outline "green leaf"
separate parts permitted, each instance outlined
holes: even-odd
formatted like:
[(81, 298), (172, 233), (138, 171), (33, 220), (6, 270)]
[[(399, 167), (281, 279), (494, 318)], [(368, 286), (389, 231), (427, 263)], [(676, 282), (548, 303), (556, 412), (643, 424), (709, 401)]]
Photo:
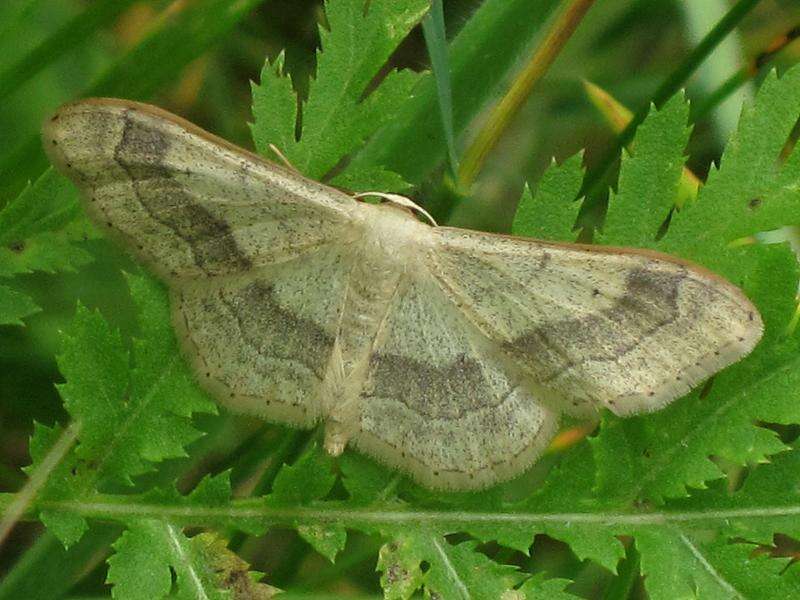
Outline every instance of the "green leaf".
[(670, 213), (677, 198), (680, 179), (685, 159), (684, 152), (691, 130), (686, 126), (690, 108), (681, 94), (677, 94), (658, 111), (653, 107), (650, 114), (638, 129), (632, 146), (635, 150), (633, 154), (625, 152), (623, 157), (617, 193), (610, 196), (608, 214), (602, 229), (595, 237), (597, 242), (636, 247), (654, 247), (656, 234)]
[(146, 520), (132, 525), (114, 544), (115, 555), (108, 559), (109, 567), (106, 581), (114, 585), (113, 596), (117, 598), (134, 599), (156, 599), (165, 597), (172, 589), (172, 579), (170, 568), (174, 551), (186, 550), (182, 533), (177, 533), (175, 527), (168, 527), (156, 521)]
[(203, 543), (195, 543), (184, 535), (180, 528), (167, 522), (152, 520), (140, 520), (131, 524), (114, 545), (115, 553), (109, 560), (108, 582), (114, 584), (113, 597), (128, 600), (147, 600), (165, 598), (172, 590), (172, 570), (176, 574), (177, 590), (176, 598), (220, 600), (231, 598), (229, 594), (222, 590), (213, 562), (209, 560), (207, 549)]
[(349, 494), (352, 503), (366, 505), (381, 500), (385, 500), (387, 496), (395, 492), (398, 482), (401, 478), (401, 474), (390, 475), (386, 468), (361, 454), (350, 451), (346, 451), (340, 458), (338, 462), (343, 484)]
[[(333, 465), (332, 458), (314, 443), (294, 464), (283, 466), (276, 477), (273, 485), (272, 492), (267, 498), (268, 504), (279, 506), (284, 505), (293, 506), (306, 504), (324, 497), (329, 493), (337, 478), (332, 469)], [(321, 554), (333, 562), (337, 553), (344, 548), (346, 541), (346, 532), (344, 527), (335, 523), (327, 524), (307, 524), (298, 519), (294, 524), (299, 534)]]
[(332, 563), (334, 562), (337, 554), (344, 549), (347, 538), (347, 534), (344, 527), (332, 525), (306, 525), (299, 523), (296, 527), (300, 536), (307, 542), (318, 552), (324, 556)]
[(296, 144), (295, 135), (298, 103), (298, 99), (293, 89), (291, 81), (284, 71), (284, 56), (282, 52), (273, 62), (265, 62), (260, 77), (260, 84), (251, 83), (252, 101), (252, 109), (255, 120), (250, 126), (254, 142), (261, 155), (277, 158), (269, 145), (274, 145), (282, 154), (287, 152)]
[[(74, 188), (70, 182), (51, 169), (43, 175), (0, 211), (0, 277), (10, 277), (19, 274), (41, 271), (52, 273), (60, 271), (73, 271), (91, 261), (91, 256), (75, 243), (85, 240), (92, 234), (92, 230), (81, 213)], [(0, 324), (22, 324), (21, 319), (38, 312), (39, 308), (28, 295), (0, 283)]]
[(0, 325), (22, 325), (22, 319), (34, 314), (40, 310), (38, 306), (26, 295), (4, 285), (0, 285)]
[[(128, 384), (128, 355), (119, 333), (113, 332), (99, 313), (90, 311), (80, 304), (69, 329), (63, 333), (62, 351), (58, 359), (59, 367), (67, 382), (58, 386), (67, 410), (74, 419), (82, 422), (82, 431), (77, 455), (83, 460), (96, 460), (102, 473), (107, 469), (107, 461), (113, 460), (113, 443), (126, 412), (126, 400)], [(133, 454), (135, 466), (127, 465), (135, 471), (144, 472), (141, 460)], [(128, 449), (123, 447), (122, 452), (127, 454)]]
[(531, 193), (530, 188), (526, 186), (516, 212), (512, 226), (512, 234), (559, 241), (573, 242), (575, 238), (574, 226), (580, 209), (580, 203), (575, 200), (580, 190), (583, 177), (582, 153), (578, 153), (558, 165), (554, 159), (537, 184), (535, 195)]
[(556, 513), (565, 515), (562, 519), (546, 520), (534, 530), (568, 543), (579, 559), (590, 559), (613, 572), (617, 564), (625, 555), (625, 547), (615, 536), (617, 532), (613, 518), (604, 523), (601, 519), (586, 526), (580, 522), (580, 515), (588, 513), (603, 515), (618, 510), (618, 506), (592, 493), (598, 467), (588, 445), (584, 443), (565, 456), (559, 465), (552, 470), (541, 489), (511, 509), (515, 512)]
[(170, 322), (165, 290), (151, 278), (130, 276), (129, 280), (134, 301), (138, 305), (141, 336), (134, 341), (134, 368), (130, 367), (128, 354), (119, 335), (111, 331), (100, 315), (79, 307), (73, 326), (65, 336), (64, 352), (59, 358), (59, 365), (68, 382), (60, 387), (67, 411), (84, 425), (78, 455), (96, 463), (101, 482), (106, 479), (129, 482), (131, 477), (150, 470), (150, 463), (185, 455), (184, 447), (201, 435), (190, 423), (193, 412), (215, 412), (215, 405), (198, 389), (180, 356)]
[(171, 322), (166, 292), (158, 282), (149, 277), (128, 276), (133, 298), (138, 307), (139, 336), (133, 342), (133, 368), (130, 373), (130, 395), (127, 402), (131, 416), (124, 420), (134, 426), (130, 417), (136, 418), (135, 432), (129, 430), (130, 435), (117, 436), (117, 442), (135, 449), (136, 453), (147, 461), (156, 462), (185, 455), (184, 447), (199, 437), (200, 433), (191, 423), (193, 413), (216, 413), (216, 405), (200, 390), (179, 352)]
[(0, 211), (0, 277), (36, 271), (53, 272), (74, 270), (92, 260), (89, 254), (73, 244), (87, 238), (91, 231), (80, 210), (75, 189), (68, 180), (50, 169)]
[[(800, 343), (797, 337), (787, 338), (784, 333), (793, 312), (798, 276), (797, 261), (786, 246), (730, 246), (731, 240), (800, 219), (799, 200), (800, 164), (797, 151), (782, 165), (777, 158), (800, 112), (800, 68), (795, 67), (781, 78), (768, 77), (753, 106), (744, 110), (738, 130), (723, 156), (720, 171), (711, 175), (696, 201), (674, 215), (664, 238), (650, 246), (694, 260), (718, 272), (744, 289), (760, 310), (766, 325), (765, 337), (750, 357), (716, 375), (707, 394), (696, 391), (653, 415), (624, 420), (609, 417), (594, 445), (598, 458), (600, 492), (629, 499), (648, 498), (659, 502), (663, 497), (686, 495), (686, 486), (703, 487), (708, 480), (723, 476), (721, 471), (709, 458), (716, 454), (738, 464), (757, 462), (785, 448), (774, 432), (758, 426), (757, 422), (796, 423), (800, 420), (798, 354)], [(628, 220), (632, 199), (639, 195), (639, 202), (652, 202), (654, 217), (649, 220), (652, 241), (669, 199), (648, 186), (646, 173), (628, 177), (626, 170), (639, 170), (638, 161), (645, 159), (636, 140), (637, 157), (623, 163), (622, 180), (628, 182), (625, 198), (611, 205), (608, 217), (617, 223), (638, 221), (642, 216), (638, 211)], [(673, 160), (683, 148), (685, 125), (678, 119), (661, 118), (681, 107), (674, 104), (650, 117), (661, 121), (662, 139), (673, 139)], [(619, 225), (613, 228), (623, 243), (635, 238), (645, 242), (649, 235)], [(676, 179), (680, 162), (671, 166), (670, 180)], [(617, 244), (617, 238), (606, 231), (604, 241)], [(632, 182), (639, 180), (644, 187), (638, 192)], [(646, 135), (656, 137), (656, 130), (647, 130)], [(761, 199), (752, 209), (752, 198)]]
[[(779, 78), (774, 71), (765, 78), (754, 102), (743, 109), (738, 128), (726, 147), (718, 169), (712, 169), (697, 201), (674, 217), (664, 241), (664, 249), (702, 262), (725, 274), (736, 273), (743, 253), (737, 248), (720, 248), (721, 244), (762, 231), (773, 229), (795, 221), (798, 191), (793, 187), (800, 165), (800, 153), (796, 147), (786, 162), (778, 160), (800, 112), (800, 69), (794, 66)], [(744, 266), (749, 269), (752, 265), (749, 260)]]
[(249, 570), (250, 565), (228, 549), (225, 540), (212, 533), (202, 533), (192, 537), (191, 542), (199, 558), (209, 565), (211, 569), (215, 574), (217, 587), (229, 591), (233, 600), (269, 600), (281, 591), (264, 583), (258, 583), (261, 574)]
[[(154, 462), (185, 455), (184, 447), (201, 435), (190, 423), (194, 412), (213, 412), (217, 409), (196, 386), (180, 356), (170, 324), (166, 293), (158, 283), (148, 277), (130, 277), (131, 290), (141, 318), (141, 337), (135, 340), (133, 355), (135, 366), (131, 368), (129, 354), (119, 334), (113, 331), (99, 314), (79, 305), (74, 320), (63, 336), (63, 348), (57, 362), (67, 382), (58, 386), (66, 409), (81, 427), (78, 446), (51, 477), (42, 495), (48, 501), (84, 498), (112, 482), (131, 483), (131, 478), (151, 469)], [(74, 521), (68, 513), (44, 510), (41, 518), (65, 544), (75, 542), (86, 525)], [(41, 427), (36, 430), (31, 448), (48, 448), (54, 433)], [(41, 451), (33, 454), (33, 469), (38, 464)], [(71, 470), (70, 476), (64, 473), (68, 465)]]
[(412, 186), (398, 174), (380, 167), (349, 168), (330, 179), (330, 184), (344, 189), (356, 191), (376, 191), (396, 193), (400, 194), (407, 193)]
[(428, 0), (378, 0), (368, 3), (366, 10), (363, 0), (339, 0), (326, 3), (326, 14), (330, 30), (320, 30), (322, 48), (317, 58), (317, 76), (310, 84), (308, 100), (303, 107), (299, 141), (294, 141), (296, 109), (289, 80), (281, 77), (282, 59), (264, 68), (261, 85), (253, 87), (255, 122), (252, 127), (256, 147), (263, 154), (268, 156), (270, 143), (275, 144), (296, 168), (309, 177), (320, 179), (344, 157), (362, 145), (365, 139), (379, 127), (389, 121), (408, 95), (417, 76), (410, 72), (390, 73), (375, 90), (370, 92), (369, 85), (397, 45), (423, 16), (429, 5)]
[(421, 562), (413, 547), (414, 543), (411, 538), (402, 536), (382, 546), (380, 550), (376, 570), (381, 572), (381, 584), (386, 598), (390, 600), (408, 598), (424, 584), (424, 576), (421, 566)]
[[(89, 477), (86, 471), (78, 469), (78, 461), (72, 452), (50, 470), (45, 484), (39, 492), (37, 501), (48, 500), (62, 500), (74, 498), (76, 488), (86, 489)], [(86, 520), (75, 512), (49, 509), (40, 510), (39, 517), (51, 533), (55, 535), (65, 547), (71, 546), (79, 540), (88, 528)], [(31, 465), (25, 469), (31, 476), (45, 462), (48, 454), (65, 432), (59, 425), (51, 428), (39, 423), (34, 423), (34, 430), (30, 443)]]
[(306, 452), (292, 465), (284, 465), (276, 477), (273, 485), (272, 492), (268, 497), (270, 503), (292, 505), (305, 504), (324, 497), (328, 494), (337, 479), (332, 469), (333, 464), (331, 457), (315, 444), (312, 444)]
[[(453, 599), (488, 598), (499, 598), (515, 588), (526, 577), (515, 567), (494, 562), (476, 549), (477, 542), (471, 541), (453, 545), (434, 531), (415, 528), (409, 528), (382, 549), (378, 567), (382, 572), (381, 582), (389, 598), (407, 598), (423, 583), (429, 596)], [(423, 573), (419, 565), (425, 560), (429, 568)]]
[(570, 580), (557, 578), (546, 579), (543, 574), (537, 574), (525, 581), (518, 591), (523, 594), (522, 598), (529, 600), (576, 600), (576, 596), (565, 591), (565, 588), (572, 583)]

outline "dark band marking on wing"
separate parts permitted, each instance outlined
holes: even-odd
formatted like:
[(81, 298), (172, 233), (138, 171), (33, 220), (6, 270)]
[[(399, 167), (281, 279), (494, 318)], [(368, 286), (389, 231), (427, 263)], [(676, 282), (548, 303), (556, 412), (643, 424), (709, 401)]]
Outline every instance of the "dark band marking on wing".
[[(138, 122), (130, 116), (130, 109), (123, 113), (123, 133), (114, 151), (114, 159), (128, 175), (131, 181), (134, 194), (141, 205), (153, 219), (171, 230), (191, 248), (195, 264), (208, 275), (208, 263), (227, 264), (233, 269), (246, 270), (252, 266), (250, 259), (240, 250), (227, 223), (214, 217), (209, 211), (196, 203), (185, 187), (172, 178), (172, 171), (163, 163), (169, 148), (169, 141), (161, 132)], [(155, 189), (146, 190), (143, 186), (155, 186)]]
[[(324, 372), (334, 341), (333, 337), (309, 319), (299, 318), (279, 305), (275, 300), (272, 286), (254, 282), (236, 292), (242, 304), (252, 310), (244, 309), (235, 301), (224, 296), (224, 288), (218, 291), (219, 299), (236, 321), (241, 333), (241, 339), (260, 356), (295, 362), (303, 365), (320, 380), (324, 380)], [(266, 351), (264, 346), (265, 332), (269, 332), (288, 349), (284, 352)], [(247, 323), (245, 318), (250, 318), (253, 322)]]
[[(542, 383), (550, 382), (568, 370), (589, 362), (603, 362), (616, 361), (634, 350), (659, 330), (674, 323), (680, 315), (677, 303), (678, 291), (681, 283), (686, 277), (686, 268), (673, 274), (649, 272), (645, 269), (636, 269), (626, 276), (625, 293), (610, 307), (580, 318), (567, 319), (536, 328), (503, 345), (504, 350), (517, 350), (532, 356), (552, 348), (564, 347), (568, 343), (570, 347), (578, 348), (579, 359), (570, 359), (558, 369), (542, 379)], [(616, 328), (633, 331), (637, 334), (635, 339), (614, 344), (620, 333)], [(604, 352), (588, 352), (597, 348), (606, 348)], [(631, 320), (635, 320), (635, 327), (630, 329)]]
[(374, 353), (370, 365), (375, 386), (365, 396), (383, 397), (397, 400), (416, 413), (432, 419), (455, 420), (461, 419), (467, 413), (502, 404), (515, 388), (511, 385), (508, 391), (499, 396), (493, 394), (478, 362), (462, 354), (447, 367), (439, 368), (424, 364), (411, 358), (390, 354)]

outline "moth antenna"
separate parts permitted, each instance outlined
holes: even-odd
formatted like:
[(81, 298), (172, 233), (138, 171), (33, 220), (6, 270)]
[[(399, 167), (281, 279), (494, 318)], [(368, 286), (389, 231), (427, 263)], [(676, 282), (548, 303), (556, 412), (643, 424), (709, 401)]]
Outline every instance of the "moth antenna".
[(371, 191), (355, 194), (355, 198), (372, 197), (379, 197), (396, 204), (410, 209), (417, 212), (427, 218), (433, 226), (438, 226), (438, 224), (432, 216), (423, 208), (407, 197), (397, 194)]
[(269, 146), (270, 150), (277, 156), (284, 165), (291, 170), (296, 173), (300, 173), (299, 171), (288, 159), (280, 150), (276, 145), (270, 143)]

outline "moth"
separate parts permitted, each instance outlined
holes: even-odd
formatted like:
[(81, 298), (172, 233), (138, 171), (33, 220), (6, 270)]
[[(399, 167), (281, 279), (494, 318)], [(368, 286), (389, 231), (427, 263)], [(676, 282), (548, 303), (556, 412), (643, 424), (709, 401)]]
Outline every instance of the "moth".
[(763, 333), (758, 311), (737, 287), (700, 266), (649, 250), (558, 243), (428, 225), (399, 203), (367, 203), (250, 153), (156, 107), (116, 99), (90, 99), (63, 106), (43, 127), (43, 143), (53, 164), (79, 187), (89, 216), (166, 283), (170, 291), (173, 320), (182, 350), (202, 385), (221, 403), (233, 410), (304, 428), (324, 422), (326, 450), (336, 456), (349, 444), (429, 487), (459, 490), (483, 488), (518, 475), (536, 460), (556, 432), (560, 414), (591, 418), (604, 408), (621, 417), (660, 409), (708, 377), (751, 352)]

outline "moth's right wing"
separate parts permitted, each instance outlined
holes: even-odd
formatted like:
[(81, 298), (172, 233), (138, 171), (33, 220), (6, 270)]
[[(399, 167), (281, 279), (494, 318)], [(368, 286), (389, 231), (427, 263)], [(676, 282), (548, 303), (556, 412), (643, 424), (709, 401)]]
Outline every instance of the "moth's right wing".
[(699, 383), (752, 351), (764, 331), (758, 311), (737, 287), (704, 268), (670, 256), (646, 250), (562, 244), (448, 228), (431, 229), (434, 249), (430, 257), (430, 270), (447, 298), (525, 375), (535, 396), (556, 410), (577, 415), (589, 415), (604, 407), (621, 416), (658, 410)]
[(353, 198), (246, 152), (176, 116), (152, 106), (114, 99), (90, 99), (63, 106), (43, 127), (43, 142), (51, 161), (81, 189), (91, 218), (167, 281), (235, 275), (295, 257), (329, 243), (346, 243), (355, 231), (352, 220), (358, 205)]
[(409, 269), (392, 301), (374, 345), (362, 397), (360, 427), (352, 438), (356, 447), (387, 464), (405, 471), (429, 487), (461, 490), (484, 488), (520, 474), (544, 451), (556, 431), (557, 413), (540, 404), (528, 388), (521, 374), (449, 299), (423, 267)]

